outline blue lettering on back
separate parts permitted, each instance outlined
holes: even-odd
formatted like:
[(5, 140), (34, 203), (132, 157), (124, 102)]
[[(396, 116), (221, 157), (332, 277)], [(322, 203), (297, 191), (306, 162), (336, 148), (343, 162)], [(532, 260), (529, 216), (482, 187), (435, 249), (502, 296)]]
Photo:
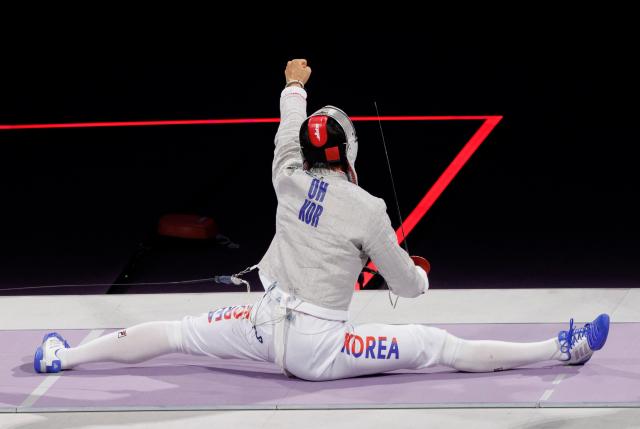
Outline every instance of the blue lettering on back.
[(315, 212), (312, 218), (311, 223), (312, 226), (317, 227), (319, 220), (321, 213), (322, 215), (323, 210), (323, 206), (322, 206), (318, 204), (316, 208)]
[(319, 180), (314, 178), (311, 183), (308, 193), (308, 197), (311, 201), (312, 200), (317, 197), (316, 196), (319, 186)]
[(300, 208), (299, 216), (299, 220), (304, 221), (305, 219), (305, 212), (307, 209), (310, 203), (310, 201), (309, 201), (305, 199), (305, 200), (301, 209)]
[[(324, 209), (322, 205), (320, 205), (319, 202), (323, 202), (328, 190), (329, 183), (323, 181), (318, 179), (314, 178), (311, 183), (307, 194), (308, 198), (304, 200), (302, 207), (300, 209), (298, 219), (303, 222), (314, 227), (318, 227), (319, 221)], [(313, 200), (317, 201), (318, 203), (312, 202)]]
[(326, 193), (329, 185), (329, 183), (322, 181), (319, 186), (319, 191), (317, 195), (316, 200), (320, 202), (323, 202)]
[(311, 222), (313, 214), (314, 213), (316, 208), (316, 204), (312, 202), (309, 206), (306, 212), (305, 218), (305, 222), (308, 224)]

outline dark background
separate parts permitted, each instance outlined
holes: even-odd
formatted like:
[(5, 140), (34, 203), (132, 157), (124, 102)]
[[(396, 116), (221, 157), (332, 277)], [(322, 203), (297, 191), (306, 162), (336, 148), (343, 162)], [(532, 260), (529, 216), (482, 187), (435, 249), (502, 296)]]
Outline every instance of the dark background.
[[(92, 41), (88, 50), (79, 35), (40, 38), (36, 43), (7, 48), (1, 72), (0, 124), (96, 121), (278, 117), (278, 98), (284, 82), (283, 71), (287, 59), (305, 57), (314, 71), (308, 84), (309, 112), (326, 104), (338, 105), (351, 115), (373, 115), (375, 99), (383, 115), (504, 115), (503, 119), (409, 237), (410, 253), (423, 255), (432, 261), (432, 288), (506, 287), (638, 287), (638, 254), (636, 146), (637, 71), (631, 64), (635, 55), (631, 35), (589, 27), (574, 31), (541, 34), (490, 32), (356, 32), (329, 39), (307, 38), (291, 44), (286, 37), (256, 34), (242, 38), (205, 32), (192, 39), (149, 35), (123, 41), (116, 37)], [(112, 283), (127, 271), (126, 281), (180, 280), (233, 273), (260, 260), (274, 231), (275, 200), (269, 177), (276, 124), (90, 129), (0, 131), (2, 208), (0, 212), (0, 287), (91, 282)], [(383, 124), (402, 212), (406, 216), (481, 123), (473, 122)], [(360, 147), (357, 167), (362, 187), (386, 201), (393, 224), (399, 225), (377, 123), (357, 123)], [(153, 238), (159, 216), (174, 212), (214, 216), (221, 232), (241, 247), (233, 250), (215, 242), (196, 243)], [(130, 292), (210, 290), (210, 285), (129, 288)], [(102, 293), (109, 287), (73, 289), (71, 293)], [(126, 268), (142, 244), (146, 250), (134, 267)]]

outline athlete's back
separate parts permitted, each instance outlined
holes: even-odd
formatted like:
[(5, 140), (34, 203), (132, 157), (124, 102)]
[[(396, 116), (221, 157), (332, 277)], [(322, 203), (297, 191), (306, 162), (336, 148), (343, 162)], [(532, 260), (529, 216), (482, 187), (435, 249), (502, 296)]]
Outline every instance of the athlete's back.
[(283, 90), (280, 102), (281, 122), (276, 136), (272, 178), (278, 201), (276, 220), (276, 233), (268, 250), (259, 265), (261, 273), (271, 281), (276, 282), (280, 289), (308, 303), (337, 312), (334, 318), (345, 319), (358, 275), (369, 257), (374, 261), (390, 288), (399, 296), (414, 297), (428, 289), (428, 280), (423, 270), (417, 268), (409, 256), (398, 244), (383, 201), (371, 195), (349, 179), (356, 174), (350, 175), (342, 170), (327, 168), (313, 168), (305, 170), (300, 148), (300, 129), (307, 119), (305, 89), (292, 86)]

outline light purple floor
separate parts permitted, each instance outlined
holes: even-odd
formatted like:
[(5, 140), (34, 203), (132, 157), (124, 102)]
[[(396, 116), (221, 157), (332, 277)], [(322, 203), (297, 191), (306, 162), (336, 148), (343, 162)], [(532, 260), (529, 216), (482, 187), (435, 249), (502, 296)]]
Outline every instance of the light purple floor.
[[(3, 411), (109, 409), (199, 409), (330, 408), (447, 407), (451, 406), (516, 407), (590, 406), (640, 406), (640, 363), (636, 357), (640, 354), (640, 323), (612, 324), (607, 344), (587, 365), (580, 367), (566, 367), (552, 362), (516, 370), (483, 374), (456, 373), (442, 367), (419, 371), (401, 371), (391, 374), (317, 383), (285, 378), (272, 364), (231, 360), (227, 361), (181, 355), (169, 355), (136, 365), (92, 364), (73, 371), (67, 371), (28, 409), (20, 405), (47, 376), (34, 373), (32, 363), (33, 352), (45, 331), (0, 331), (0, 340), (4, 347), (0, 354), (0, 407)], [(567, 325), (539, 324), (437, 325), (465, 339), (497, 339), (511, 341), (534, 341), (551, 337)], [(87, 335), (87, 330), (59, 331), (74, 345)]]

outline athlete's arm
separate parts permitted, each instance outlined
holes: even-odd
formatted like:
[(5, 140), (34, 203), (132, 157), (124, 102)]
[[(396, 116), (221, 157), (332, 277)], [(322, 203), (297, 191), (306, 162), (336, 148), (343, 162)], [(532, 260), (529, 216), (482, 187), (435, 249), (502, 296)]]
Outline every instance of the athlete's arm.
[(272, 167), (272, 180), (275, 185), (278, 176), (288, 168), (294, 168), (302, 165), (302, 160), (300, 152), (299, 134), (300, 128), (307, 116), (306, 107), (306, 99), (307, 93), (303, 87), (308, 80), (311, 73), (311, 68), (307, 66), (306, 59), (296, 59), (288, 62), (285, 72), (287, 85), (281, 94), (280, 105), (281, 121), (275, 139), (275, 149)]
[(373, 216), (369, 224), (370, 232), (363, 245), (363, 249), (375, 264), (391, 290), (396, 294), (403, 297), (415, 297), (426, 292), (429, 286), (427, 273), (421, 266), (416, 264), (403, 248), (398, 244), (396, 235), (386, 211), (384, 203), (380, 200), (381, 206), (373, 211)]

